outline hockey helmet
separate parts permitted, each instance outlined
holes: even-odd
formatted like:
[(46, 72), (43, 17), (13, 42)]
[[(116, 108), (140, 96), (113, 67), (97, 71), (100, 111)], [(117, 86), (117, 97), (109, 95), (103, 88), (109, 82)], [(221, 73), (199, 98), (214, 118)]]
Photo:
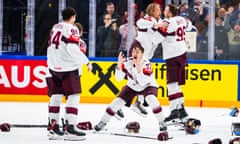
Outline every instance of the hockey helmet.
[(140, 128), (140, 124), (138, 122), (134, 121), (135, 122), (130, 122), (126, 125), (126, 129), (128, 129), (128, 132), (133, 133), (138, 133)]
[(195, 134), (199, 133), (199, 129), (201, 125), (201, 124), (200, 120), (192, 118), (189, 118), (189, 120), (188, 118), (184, 124), (184, 126), (186, 133), (191, 134)]
[(237, 138), (233, 138), (233, 139), (229, 141), (229, 144), (240, 144), (240, 137), (235, 137)]
[(239, 109), (235, 107), (231, 109), (230, 116), (234, 117), (238, 116), (239, 112)]
[(220, 138), (216, 138), (211, 140), (207, 143), (210, 144), (222, 144), (222, 142)]
[(235, 134), (233, 135), (240, 136), (240, 123), (232, 123), (232, 128), (231, 126), (232, 134), (232, 135)]

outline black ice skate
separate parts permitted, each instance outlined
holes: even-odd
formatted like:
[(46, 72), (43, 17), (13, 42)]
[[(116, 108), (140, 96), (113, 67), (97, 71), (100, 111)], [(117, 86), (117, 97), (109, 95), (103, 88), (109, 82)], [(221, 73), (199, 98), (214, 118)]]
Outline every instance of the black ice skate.
[(188, 115), (184, 107), (183, 105), (181, 109), (179, 109), (179, 117), (182, 122), (184, 122), (188, 116)]
[(87, 138), (85, 137), (86, 135), (84, 132), (78, 131), (78, 128), (76, 126), (68, 124), (67, 120), (64, 128), (65, 131), (64, 140), (68, 140), (75, 141), (84, 140)]
[(120, 109), (116, 112), (115, 117), (116, 118), (119, 120), (123, 119), (124, 118), (124, 114), (122, 110), (123, 109)]
[(173, 110), (172, 110), (169, 116), (164, 119), (164, 123), (165, 121), (167, 123), (172, 121), (173, 123), (176, 119), (180, 118), (179, 110), (175, 109)]
[(136, 102), (132, 107), (131, 110), (132, 110), (138, 114), (144, 117), (146, 117), (148, 113), (147, 112), (147, 111), (144, 107), (140, 102)]
[(167, 129), (167, 127), (165, 123), (164, 122), (160, 122), (159, 124), (160, 128), (160, 131), (166, 131)]
[(96, 125), (95, 124), (94, 128), (96, 131), (100, 131), (103, 130), (103, 129), (106, 125), (107, 124), (101, 121)]
[(53, 119), (52, 118), (51, 123), (49, 120), (48, 127), (49, 128), (47, 128), (49, 132), (48, 134), (49, 140), (57, 140), (62, 139), (62, 137), (64, 134), (64, 132), (60, 130), (60, 127), (58, 123), (57, 125), (57, 121)]

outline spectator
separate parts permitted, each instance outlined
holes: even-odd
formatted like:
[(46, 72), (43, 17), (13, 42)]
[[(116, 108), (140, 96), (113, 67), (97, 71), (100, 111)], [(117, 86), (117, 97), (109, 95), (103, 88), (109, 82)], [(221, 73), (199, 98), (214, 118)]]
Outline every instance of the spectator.
[(229, 4), (229, 5), (226, 6), (226, 10), (224, 20), (224, 26), (227, 31), (229, 31), (231, 29), (230, 20), (231, 17), (234, 10), (234, 6)]
[[(133, 7), (134, 9), (134, 18), (135, 24), (136, 22), (140, 17), (140, 13), (138, 11), (138, 5), (136, 4), (135, 3)], [(128, 22), (128, 11), (125, 11), (124, 14), (121, 19), (122, 24), (124, 24)]]
[(240, 19), (240, 2), (237, 2), (235, 6), (231, 16), (230, 17), (229, 22), (232, 27), (234, 25), (236, 20), (239, 19)]
[[(122, 24), (119, 29), (119, 32), (121, 36), (121, 41), (119, 49), (121, 51), (122, 50), (126, 50), (127, 51), (128, 50), (127, 46), (127, 42), (128, 36), (127, 38), (128, 34), (128, 23), (124, 23), (126, 24)], [(133, 38), (135, 37), (137, 32), (136, 33), (136, 28), (134, 25), (135, 29), (134, 28), (133, 32), (134, 37)]]
[(122, 19), (126, 14), (127, 9), (128, 11), (128, 0), (119, 0), (117, 5), (116, 6), (116, 12)]
[(224, 18), (226, 14), (226, 11), (224, 7), (221, 7), (217, 9), (217, 16), (220, 17)]
[(199, 24), (200, 21), (204, 21), (204, 19), (206, 16), (208, 12), (208, 8), (207, 7), (208, 5), (203, 3), (203, 0), (194, 0), (193, 3), (192, 2), (190, 6), (189, 4), (189, 10), (188, 8), (187, 13), (189, 13), (189, 17), (193, 24), (194, 26), (195, 24), (195, 26)]
[(163, 10), (164, 9), (165, 1), (166, 0), (152, 0), (153, 3), (158, 3), (160, 5), (160, 9)]
[(11, 47), (12, 42), (11, 37), (8, 32), (4, 30), (3, 32), (2, 45), (3, 46), (2, 49), (4, 51), (11, 51), (12, 48)]
[(179, 7), (179, 13), (185, 13), (189, 16), (188, 17), (191, 21), (193, 25), (197, 26), (200, 22), (200, 17), (199, 10), (197, 8), (193, 8), (193, 6), (190, 6), (190, 5), (186, 3), (182, 3)]
[(121, 41), (119, 49), (120, 51), (123, 50), (128, 51), (127, 41), (129, 40), (129, 42), (130, 43), (132, 43), (133, 40), (136, 36), (136, 22), (140, 17), (139, 13), (138, 12), (138, 5), (136, 4), (134, 4), (134, 23), (135, 25), (133, 26), (134, 28), (132, 32), (132, 34), (130, 38), (130, 39), (128, 39), (128, 24), (129, 26), (128, 21), (128, 15), (126, 10), (125, 15), (122, 19), (123, 24), (119, 27), (119, 32), (121, 36)]
[(181, 0), (171, 0), (171, 3), (178, 6), (179, 5), (181, 4)]
[(110, 14), (112, 19), (112, 20), (116, 21), (117, 26), (119, 27), (121, 24), (121, 17), (115, 13), (115, 8), (114, 3), (110, 2), (107, 2), (106, 5), (106, 10), (105, 14), (104, 14), (101, 16), (100, 17), (97, 24), (97, 27), (102, 26), (104, 25), (103, 21), (104, 23), (104, 15), (106, 14)]
[(223, 24), (224, 20), (223, 17), (216, 17), (215, 22), (216, 26), (215, 24), (215, 53), (216, 51), (215, 55), (215, 59), (218, 60), (222, 60), (227, 59), (227, 54), (229, 50), (228, 49), (228, 39), (227, 32), (224, 27)]
[(228, 33), (229, 49), (229, 55), (230, 53), (229, 59), (236, 60), (240, 60), (240, 19), (239, 19), (235, 21), (232, 28), (228, 31), (227, 35)]
[(188, 3), (184, 3), (180, 5), (179, 6), (179, 14), (183, 13), (187, 12), (186, 11), (189, 7)]
[(111, 14), (105, 14), (104, 17), (104, 24), (103, 26), (99, 26), (97, 30), (97, 40), (96, 45), (97, 47), (96, 52), (96, 56), (107, 57), (112, 57), (117, 56), (119, 45), (120, 34), (119, 33), (119, 29), (117, 25), (117, 22), (112, 20)]
[[(223, 18), (221, 17), (216, 17), (215, 22), (215, 55), (215, 59), (222, 59), (222, 60), (227, 58), (228, 48), (228, 41), (227, 32), (224, 27), (223, 24)], [(208, 31), (208, 27), (206, 27), (203, 31), (201, 35), (201, 39), (200, 43), (199, 50), (200, 51), (202, 55), (201, 54), (201, 59), (207, 59), (208, 47), (208, 35), (209, 35)]]

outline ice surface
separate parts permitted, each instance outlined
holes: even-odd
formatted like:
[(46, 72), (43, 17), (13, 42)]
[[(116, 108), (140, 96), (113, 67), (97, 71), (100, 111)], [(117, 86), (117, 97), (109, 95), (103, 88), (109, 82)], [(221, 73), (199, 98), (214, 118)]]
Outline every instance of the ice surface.
[[(106, 127), (107, 131), (98, 134), (88, 131), (87, 136), (85, 141), (76, 141), (48, 140), (46, 128), (11, 128), (11, 132), (0, 132), (0, 144), (18, 144), (22, 143), (27, 144), (59, 144), (63, 143), (66, 144), (70, 143), (73, 144), (77, 143), (92, 144), (121, 144), (125, 143), (130, 144), (197, 144), (207, 144), (212, 139), (217, 138), (221, 138), (223, 144), (228, 144), (229, 140), (233, 138), (231, 134), (231, 126), (232, 122), (239, 122), (239, 117), (232, 117), (228, 114), (232, 111), (228, 108), (208, 108), (186, 107), (187, 112), (189, 113), (190, 117), (200, 119), (202, 124), (199, 133), (195, 135), (186, 134), (185, 131), (180, 131), (179, 127), (171, 126), (168, 127), (168, 133), (173, 139), (163, 142), (161, 142), (156, 140), (128, 137), (119, 136), (108, 134), (112, 132), (117, 133), (126, 133), (125, 126), (129, 121), (138, 121), (141, 127), (139, 135), (142, 135), (150, 137), (157, 137), (159, 130), (157, 122), (149, 107), (147, 108), (149, 115), (145, 118), (140, 116), (132, 111), (129, 108), (125, 107), (123, 109), (125, 116), (124, 120), (119, 121), (113, 117)], [(47, 124), (48, 112), (47, 114), (48, 103), (28, 103), (0, 102), (0, 123), (6, 122), (12, 124)], [(107, 106), (106, 104), (81, 104), (79, 106), (79, 122), (84, 121), (91, 121), (95, 125), (100, 119)], [(166, 116), (170, 113), (167, 106), (163, 106), (163, 109)], [(62, 116), (64, 109), (61, 109)]]

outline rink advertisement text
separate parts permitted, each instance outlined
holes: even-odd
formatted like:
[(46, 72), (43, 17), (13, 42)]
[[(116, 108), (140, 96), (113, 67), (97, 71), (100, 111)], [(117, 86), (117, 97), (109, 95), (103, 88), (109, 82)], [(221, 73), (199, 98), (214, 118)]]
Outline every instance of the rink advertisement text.
[(47, 72), (46, 61), (42, 60), (0, 60), (0, 94), (46, 94), (47, 92), (45, 77)]
[[(186, 67), (186, 85), (182, 87), (185, 95), (185, 99), (196, 100), (226, 100), (230, 101), (233, 100), (237, 100), (238, 96), (238, 64), (190, 64)], [(45, 60), (0, 60), (0, 94), (13, 94), (38, 95), (47, 95), (47, 88), (45, 80), (46, 73), (47, 69)], [(81, 76), (82, 88), (82, 97), (89, 97), (93, 98), (97, 97), (106, 98), (114, 98), (118, 93), (123, 85), (126, 84), (126, 80), (119, 82), (116, 81), (114, 76), (115, 68), (115, 62), (111, 62), (93, 61), (93, 71), (88, 73), (86, 66), (83, 66), (83, 75)], [(158, 98), (163, 99), (167, 98), (166, 75), (166, 65), (163, 63), (157, 63), (155, 62), (151, 65), (153, 66), (154, 76), (158, 83), (159, 87)]]

